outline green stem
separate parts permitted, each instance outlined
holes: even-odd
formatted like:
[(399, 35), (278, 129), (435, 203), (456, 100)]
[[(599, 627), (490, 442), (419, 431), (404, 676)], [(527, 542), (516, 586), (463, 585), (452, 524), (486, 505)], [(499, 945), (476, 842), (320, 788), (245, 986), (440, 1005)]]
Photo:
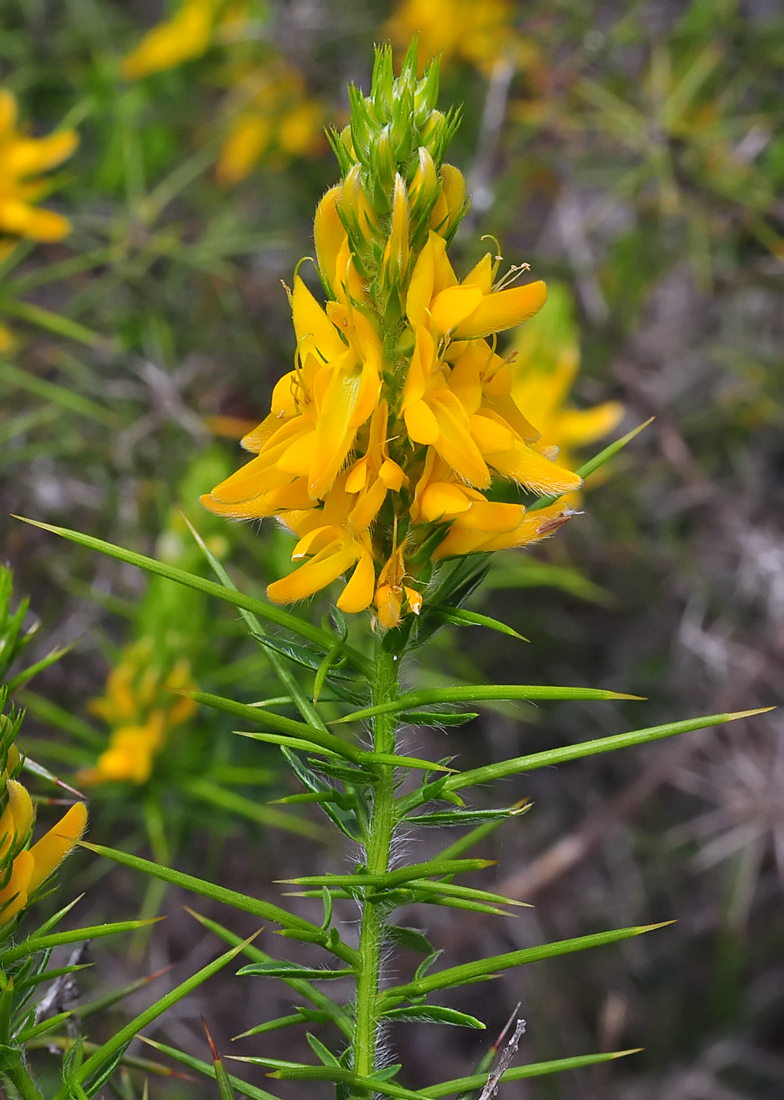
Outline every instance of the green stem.
[[(355, 1072), (366, 1077), (376, 1071), (376, 1050), (379, 1021), (378, 1000), (382, 943), (383, 914), (379, 907), (365, 900), (363, 907), (359, 951), (360, 959), (357, 979), (356, 1002), (356, 1018), (353, 1047)], [(366, 848), (366, 862), (368, 873), (385, 874), (389, 868), (391, 843), (396, 821), (394, 766), (379, 765), (370, 827)], [(376, 704), (394, 699), (398, 689), (398, 657), (382, 651), (378, 659), (373, 686), (373, 700)], [(394, 715), (384, 714), (374, 719), (374, 751), (382, 753), (394, 753), (396, 721)]]
[(14, 1065), (7, 1068), (5, 1072), (13, 1084), (22, 1099), (23, 1100), (43, 1100), (42, 1094), (36, 1085), (32, 1077), (22, 1062), (20, 1061)]

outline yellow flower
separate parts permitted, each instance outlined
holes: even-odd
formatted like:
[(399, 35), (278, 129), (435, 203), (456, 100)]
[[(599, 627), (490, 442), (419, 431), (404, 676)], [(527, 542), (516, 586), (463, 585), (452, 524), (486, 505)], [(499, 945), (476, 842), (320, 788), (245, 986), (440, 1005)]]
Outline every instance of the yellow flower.
[[(78, 143), (78, 135), (73, 131), (60, 131), (40, 139), (30, 137), (17, 129), (17, 104), (11, 92), (0, 88), (0, 234), (5, 234), (12, 238), (26, 238), (46, 242), (59, 241), (71, 231), (71, 223), (61, 215), (34, 205), (46, 192), (45, 180), (33, 178), (58, 165), (71, 156)], [(6, 251), (10, 242), (0, 239), (0, 255)]]
[(217, 3), (213, 0), (184, 0), (179, 10), (169, 19), (153, 27), (142, 39), (138, 46), (122, 60), (121, 69), (123, 77), (128, 80), (135, 80), (153, 73), (177, 67), (185, 61), (201, 56), (209, 47), (217, 12)]
[(7, 779), (6, 786), (7, 803), (0, 819), (0, 896), (0, 924), (5, 924), (28, 905), (29, 900), (73, 848), (82, 835), (87, 824), (87, 812), (84, 803), (76, 803), (66, 813), (57, 825), (53, 826), (36, 844), (28, 848), (35, 816), (30, 795), (22, 784), (13, 779)]
[(369, 98), (352, 91), (352, 125), (331, 138), (343, 171), (342, 181), (325, 194), (316, 211), (314, 231), (318, 268), (328, 300), (322, 307), (298, 274), (290, 297), (297, 344), (293, 369), (275, 385), (270, 415), (241, 442), (257, 456), (201, 499), (216, 514), (240, 520), (274, 516), (297, 537), (293, 572), (268, 586), (269, 599), (282, 603), (308, 598), (345, 574), (350, 576), (337, 602), (343, 612), (360, 612), (375, 604), (378, 627), (391, 630), (407, 612), (420, 614), (435, 564), (446, 557), (526, 545), (552, 533), (572, 514), (563, 500), (532, 513), (522, 504), (488, 500), (485, 493), (498, 477), (532, 492), (556, 497), (579, 488), (579, 476), (555, 462), (514, 391), (510, 363), (495, 352), (496, 335), (535, 315), (547, 298), (543, 282), (513, 285), (523, 266), (498, 279), (499, 259), (486, 254), (461, 282), (447, 257), (448, 244), (466, 208), (463, 176), (442, 161), (455, 121), (434, 109), (435, 67), (416, 81), (416, 53), (409, 51), (400, 79), (393, 81), (390, 50), (380, 51)]
[(151, 775), (155, 757), (164, 745), (169, 731), (187, 720), (196, 712), (197, 706), (193, 700), (176, 692), (196, 689), (188, 662), (182, 658), (166, 674), (155, 662), (150, 643), (143, 641), (127, 648), (120, 663), (111, 670), (107, 678), (105, 695), (90, 702), (89, 709), (112, 727), (109, 746), (99, 757), (94, 768), (86, 769), (78, 774), (78, 781), (85, 784), (115, 781), (127, 781), (139, 784), (145, 783)]
[(500, 56), (511, 54), (515, 44), (515, 35), (510, 25), (514, 6), (507, 0), (401, 0), (387, 25), (387, 32), (395, 44), (406, 47), (414, 35), (419, 36), (421, 54), (426, 58), (442, 55), (445, 62), (456, 55), (475, 65), (482, 71), (487, 71)]
[(517, 405), (526, 410), (526, 415), (541, 433), (542, 446), (557, 449), (553, 457), (558, 466), (570, 467), (574, 463), (573, 451), (608, 435), (618, 424), (624, 415), (624, 406), (618, 402), (610, 401), (583, 410), (568, 406), (568, 398), (580, 365), (579, 335), (573, 320), (573, 305), (567, 289), (557, 284), (551, 287), (547, 307), (529, 324), (514, 334), (512, 349), (516, 354), (511, 363), (512, 395)]
[(277, 58), (250, 73), (238, 90), (250, 92), (250, 102), (234, 117), (222, 146), (216, 167), (217, 182), (227, 186), (235, 184), (247, 177), (262, 157), (269, 152), (277, 154), (277, 162), (280, 167), (288, 158), (311, 155), (322, 146), (323, 107), (308, 96), (304, 78), (295, 68)]

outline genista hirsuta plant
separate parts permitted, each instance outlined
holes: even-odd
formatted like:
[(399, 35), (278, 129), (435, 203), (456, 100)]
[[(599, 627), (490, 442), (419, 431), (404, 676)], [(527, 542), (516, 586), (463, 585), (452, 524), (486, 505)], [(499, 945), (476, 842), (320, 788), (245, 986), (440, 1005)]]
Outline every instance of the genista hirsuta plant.
[[(321, 964), (269, 956), (216, 921), (197, 918), (249, 961), (238, 971), (248, 981), (283, 981), (295, 995), (292, 1012), (278, 1019), (247, 1022), (259, 1052), (243, 1059), (266, 1067), (274, 1079), (335, 1082), (337, 1100), (374, 1095), (435, 1098), (483, 1089), (493, 1074), (494, 1045), (472, 1075), (414, 1092), (384, 1037), (391, 1020), (484, 1029), (482, 1019), (451, 1007), (449, 992), (527, 963), (624, 940), (658, 926), (622, 928), (445, 966), (423, 931), (408, 927), (399, 913), (413, 903), (502, 916), (519, 904), (486, 889), (460, 884), (460, 876), (489, 866), (469, 853), (479, 842), (525, 807), (473, 808), (471, 790), (527, 771), (710, 726), (742, 715), (720, 714), (652, 727), (460, 770), (460, 759), (426, 760), (399, 752), (402, 728), (459, 725), (476, 716), (470, 708), (495, 700), (600, 700), (633, 698), (589, 687), (484, 684), (406, 690), (406, 658), (445, 625), (477, 625), (515, 635), (510, 627), (462, 607), (487, 572), (492, 551), (526, 546), (553, 534), (572, 515), (563, 498), (637, 433), (615, 442), (576, 473), (560, 465), (514, 397), (509, 360), (496, 353), (496, 335), (531, 318), (546, 302), (545, 284), (525, 281), (525, 264), (502, 270), (500, 257), (489, 251), (461, 280), (447, 253), (468, 204), (463, 176), (444, 159), (459, 117), (437, 110), (438, 62), (430, 62), (419, 80), (414, 45), (395, 79), (390, 48), (378, 49), (369, 96), (350, 88), (351, 124), (331, 137), (342, 178), (319, 202), (314, 225), (317, 264), (326, 300), (322, 305), (297, 271), (289, 290), (296, 338), (293, 369), (275, 385), (270, 415), (242, 441), (255, 456), (203, 499), (210, 511), (232, 519), (275, 519), (295, 536), (292, 573), (268, 585), (269, 602), (242, 593), (196, 533), (217, 578), (213, 581), (77, 532), (40, 524), (62, 536), (235, 605), (281, 681), (282, 696), (251, 705), (198, 690), (187, 698), (236, 716), (245, 736), (278, 746), (303, 790), (283, 801), (315, 803), (359, 853), (352, 871), (291, 878), (289, 896), (321, 899), (323, 915), (314, 921), (286, 908), (105, 846), (86, 845), (115, 861), (256, 916), (288, 939), (322, 948)], [(228, 1074), (218, 1054), (208, 1063), (157, 1042), (153, 1046), (217, 1081), (223, 1098), (236, 1091), (258, 1100), (270, 1094)], [(431, 861), (412, 863), (394, 841), (424, 829), (448, 827), (459, 837)], [(499, 1080), (516, 1080), (610, 1060), (625, 1052), (609, 1052), (505, 1069)], [(329, 615), (316, 625), (282, 606), (311, 596), (346, 578)], [(280, 1060), (271, 1032), (302, 1026), (314, 1055), (310, 1063)], [(414, 974), (401, 978), (392, 960), (398, 948), (420, 952), (424, 960)], [(350, 996), (330, 996), (331, 982), (351, 982)]]

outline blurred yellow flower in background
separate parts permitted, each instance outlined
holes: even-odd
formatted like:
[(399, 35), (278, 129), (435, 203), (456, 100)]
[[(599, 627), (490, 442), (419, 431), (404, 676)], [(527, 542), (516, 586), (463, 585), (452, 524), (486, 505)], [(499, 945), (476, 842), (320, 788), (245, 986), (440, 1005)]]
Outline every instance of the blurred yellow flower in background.
[(136, 80), (153, 73), (173, 68), (204, 53), (211, 43), (213, 28), (218, 12), (218, 0), (185, 0), (179, 10), (169, 19), (153, 27), (142, 39), (138, 46), (121, 61), (121, 73), (126, 80)]
[(489, 72), (498, 58), (505, 56), (511, 58), (516, 51), (519, 39), (511, 25), (514, 6), (509, 0), (402, 0), (387, 23), (386, 31), (396, 46), (406, 48), (414, 35), (418, 35), (420, 56), (424, 61), (441, 53), (445, 62), (456, 56), (472, 64), (485, 73)]
[(78, 136), (73, 130), (63, 130), (42, 138), (31, 137), (17, 128), (18, 109), (15, 98), (9, 90), (0, 88), (0, 233), (11, 239), (0, 239), (0, 262), (20, 237), (45, 242), (59, 241), (71, 231), (71, 223), (61, 214), (34, 205), (47, 193), (47, 181), (36, 177), (61, 163), (72, 155), (78, 143)]
[(104, 696), (92, 700), (88, 706), (92, 713), (104, 719), (112, 729), (109, 746), (99, 757), (94, 768), (82, 770), (77, 778), (82, 785), (123, 780), (140, 784), (149, 779), (156, 756), (164, 746), (168, 732), (187, 721), (196, 711), (197, 705), (193, 700), (175, 693), (196, 689), (187, 659), (179, 659), (168, 672), (156, 664), (151, 641), (143, 640), (126, 648), (120, 662), (108, 674)]
[(516, 353), (510, 364), (512, 379), (512, 395), (517, 405), (526, 410), (526, 416), (541, 434), (539, 445), (557, 465), (572, 469), (575, 463), (574, 452), (581, 447), (605, 437), (618, 425), (624, 414), (624, 406), (613, 400), (583, 410), (568, 405), (569, 396), (580, 366), (579, 332), (574, 319), (574, 306), (569, 292), (562, 284), (548, 284), (548, 299), (545, 308), (516, 333), (510, 350)]
[(324, 111), (322, 105), (308, 95), (305, 80), (298, 70), (278, 57), (262, 65), (254, 67), (244, 78), (238, 81), (232, 98), (245, 97), (246, 103), (233, 118), (220, 152), (216, 168), (217, 180), (224, 185), (236, 184), (247, 177), (262, 157), (270, 152), (272, 166), (282, 168), (289, 158), (311, 155), (324, 145), (323, 131)]

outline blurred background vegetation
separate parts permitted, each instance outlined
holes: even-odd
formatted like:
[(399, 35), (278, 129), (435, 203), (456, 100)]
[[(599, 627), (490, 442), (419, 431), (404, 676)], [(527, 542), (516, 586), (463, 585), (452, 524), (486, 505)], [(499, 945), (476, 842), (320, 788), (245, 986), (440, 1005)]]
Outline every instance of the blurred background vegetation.
[[(307, 807), (269, 805), (285, 794), (275, 753), (231, 735), (231, 718), (173, 703), (168, 687), (193, 683), (250, 701), (275, 694), (265, 658), (233, 615), (206, 600), (10, 520), (10, 512), (64, 524), (208, 575), (183, 513), (243, 590), (256, 593), (288, 567), (289, 539), (276, 529), (229, 526), (199, 509), (198, 497), (241, 461), (236, 439), (266, 413), (272, 385), (290, 364), (294, 340), (283, 281), (312, 249), (312, 211), (337, 172), (321, 127), (345, 124), (347, 81), (368, 88), (373, 42), (419, 35), (422, 58), (443, 50), (443, 104), (463, 104), (463, 123), (450, 156), (467, 175), (475, 201), (455, 246), (466, 271), (494, 236), (509, 263), (527, 262), (556, 289), (537, 322), (513, 336), (517, 390), (546, 439), (578, 462), (643, 420), (656, 419), (584, 495), (579, 518), (533, 554), (500, 553), (474, 607), (506, 620), (532, 643), (446, 626), (408, 679), (584, 683), (648, 696), (647, 704), (489, 708), (462, 730), (416, 732), (427, 752), (460, 754), (460, 764), (624, 729), (699, 713), (780, 703), (784, 665), (784, 362), (784, 203), (784, 15), (775, 0), (398, 0), (171, 0), (0, 0), (0, 453), (3, 555), (42, 626), (25, 650), (26, 666), (67, 647), (60, 659), (13, 686), (29, 712), (21, 747), (68, 782), (90, 784), (92, 838), (212, 874), (228, 885), (274, 897), (273, 880), (344, 860)], [(466, 958), (626, 923), (678, 919), (674, 927), (609, 951), (540, 964), (460, 1003), (498, 1031), (518, 1001), (529, 1024), (522, 1055), (538, 1059), (621, 1046), (646, 1048), (621, 1064), (504, 1088), (518, 1098), (721, 1100), (780, 1097), (784, 1086), (784, 728), (777, 711), (754, 722), (515, 780), (508, 797), (534, 800), (534, 810), (486, 842), (500, 863), (496, 888), (537, 904), (504, 925), (445, 910), (437, 942)], [(193, 970), (215, 943), (181, 908), (188, 899), (79, 855), (62, 872), (60, 897), (88, 890), (80, 908), (100, 917), (166, 911), (170, 919), (121, 955), (96, 949), (99, 965), (83, 986), (124, 982), (171, 963)], [(205, 1056), (198, 1015), (204, 1011), (222, 1050), (236, 1033), (279, 1014), (274, 999), (222, 978), (160, 1023), (158, 1037)], [(476, 1034), (409, 1025), (411, 1088), (470, 1071), (485, 1049)], [(299, 1054), (302, 1039), (288, 1030), (241, 1041), (238, 1053)], [(154, 1080), (156, 1095), (194, 1095), (194, 1084)]]

